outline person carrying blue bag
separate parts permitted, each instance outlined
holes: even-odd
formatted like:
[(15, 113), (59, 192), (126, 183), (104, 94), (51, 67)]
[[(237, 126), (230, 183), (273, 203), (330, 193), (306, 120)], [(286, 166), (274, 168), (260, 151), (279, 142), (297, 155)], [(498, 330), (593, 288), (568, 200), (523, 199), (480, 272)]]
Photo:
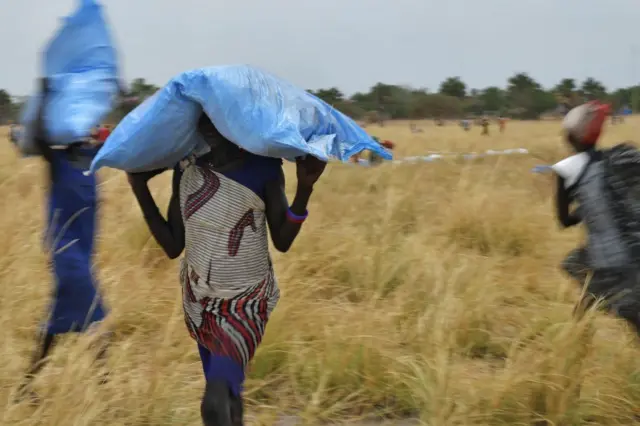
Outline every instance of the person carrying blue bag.
[[(23, 396), (37, 372), (41, 370), (58, 336), (71, 332), (84, 332), (104, 319), (107, 312), (98, 289), (92, 266), (96, 228), (97, 198), (95, 176), (83, 174), (100, 146), (84, 142), (73, 143), (62, 149), (53, 149), (47, 139), (47, 133), (44, 123), (45, 106), (50, 95), (48, 80), (44, 77), (41, 81), (42, 87), (42, 99), (35, 124), (34, 141), (49, 166), (49, 175), (50, 185), (48, 193), (47, 229), (45, 235), (45, 245), (49, 252), (55, 280), (53, 300), (50, 309), (49, 318), (40, 333), (40, 344), (34, 355), (25, 380), (20, 388), (19, 397)], [(109, 334), (104, 334), (97, 356), (98, 360), (104, 361)], [(29, 395), (36, 397), (32, 390)]]
[[(19, 398), (29, 395), (36, 397), (30, 388), (34, 376), (42, 367), (58, 337), (67, 333), (95, 330), (107, 314), (92, 268), (98, 203), (96, 177), (85, 173), (101, 146), (91, 139), (91, 131), (115, 106), (120, 89), (116, 51), (111, 42), (110, 32), (102, 12), (102, 7), (93, 0), (80, 0), (77, 10), (65, 19), (63, 25), (49, 42), (43, 54), (43, 77), (35, 94), (29, 100), (21, 119), (25, 131), (16, 144), (23, 155), (41, 156), (48, 163), (49, 173), (47, 224), (45, 243), (55, 280), (54, 293), (48, 319), (39, 332), (40, 342), (18, 393)], [(99, 334), (98, 360), (104, 361), (110, 333)]]
[[(91, 164), (91, 173), (105, 166), (125, 171), (151, 233), (170, 258), (176, 258), (184, 252), (180, 273), (185, 324), (190, 334), (197, 342), (206, 383), (201, 403), (201, 415), (205, 426), (238, 426), (243, 424), (242, 390), (246, 369), (263, 337), (267, 323), (280, 295), (269, 252), (269, 233), (276, 250), (288, 251), (307, 217), (307, 206), (315, 185), (331, 157), (347, 163), (349, 158), (365, 150), (377, 152), (387, 160), (392, 156), (352, 120), (314, 96), (261, 70), (243, 65), (205, 68), (182, 73), (125, 117), (116, 128)], [(172, 194), (166, 220), (160, 213), (146, 183), (154, 176), (173, 168)], [(285, 193), (282, 159), (295, 160), (297, 172), (297, 192), (290, 206)]]
[(279, 299), (280, 295), (269, 252), (268, 233), (276, 249), (282, 252), (288, 251), (307, 217), (307, 206), (315, 184), (324, 171), (326, 163), (312, 156), (297, 159), (297, 188), (293, 203), (289, 206), (285, 192), (285, 180), (281, 160), (252, 154), (240, 148), (221, 135), (206, 114), (202, 112), (196, 130), (210, 148), (210, 152), (197, 158), (193, 156), (173, 170), (173, 192), (169, 203), (167, 220), (161, 215), (146, 182), (166, 169), (128, 174), (129, 181), (153, 236), (170, 258), (177, 258), (184, 250), (180, 273), (185, 323), (191, 337), (196, 340), (202, 363), (206, 384), (201, 403), (201, 415), (205, 426), (239, 426), (243, 424), (242, 390), (246, 369), (263, 337), (268, 320)]

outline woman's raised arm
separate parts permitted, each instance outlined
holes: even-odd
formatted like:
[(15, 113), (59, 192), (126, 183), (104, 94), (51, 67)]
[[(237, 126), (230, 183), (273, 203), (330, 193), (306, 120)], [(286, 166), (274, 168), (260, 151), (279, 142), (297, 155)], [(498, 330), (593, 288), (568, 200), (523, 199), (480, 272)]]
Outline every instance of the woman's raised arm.
[(135, 196), (140, 206), (147, 224), (152, 234), (157, 242), (163, 249), (169, 258), (174, 259), (178, 257), (184, 249), (185, 243), (185, 235), (184, 226), (181, 215), (179, 200), (179, 187), (180, 179), (182, 174), (178, 166), (174, 170), (172, 185), (172, 195), (169, 204), (167, 216), (166, 220), (161, 214), (148, 188), (148, 182), (152, 177), (165, 171), (164, 169), (148, 172), (128, 174), (129, 181)]

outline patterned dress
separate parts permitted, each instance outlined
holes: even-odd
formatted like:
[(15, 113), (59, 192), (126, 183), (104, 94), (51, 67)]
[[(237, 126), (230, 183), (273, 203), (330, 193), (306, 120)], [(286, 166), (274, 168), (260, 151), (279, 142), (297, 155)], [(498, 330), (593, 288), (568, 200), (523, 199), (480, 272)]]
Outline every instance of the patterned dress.
[(207, 164), (190, 162), (183, 172), (180, 184), (180, 206), (185, 229), (185, 255), (181, 264), (181, 281), (186, 325), (192, 337), (198, 342), (207, 380), (218, 378), (226, 379), (234, 394), (239, 394), (244, 380), (244, 369), (253, 356), (263, 336), (268, 319), (279, 298), (279, 292), (269, 253), (264, 194), (266, 183), (279, 178), (281, 160), (249, 155), (242, 167), (224, 174), (215, 171)]

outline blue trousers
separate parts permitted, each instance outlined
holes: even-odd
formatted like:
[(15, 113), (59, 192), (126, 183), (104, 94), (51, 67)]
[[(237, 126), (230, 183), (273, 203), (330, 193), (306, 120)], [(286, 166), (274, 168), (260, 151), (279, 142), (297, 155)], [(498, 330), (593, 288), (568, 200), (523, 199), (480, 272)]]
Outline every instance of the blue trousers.
[(104, 318), (107, 313), (97, 288), (97, 283), (92, 268), (96, 224), (97, 202), (96, 180), (94, 175), (85, 176), (82, 169), (75, 166), (70, 160), (67, 153), (60, 151), (54, 151), (54, 164), (55, 172), (49, 193), (48, 214), (48, 224), (46, 236), (47, 247), (51, 252), (51, 258), (55, 280), (54, 294), (49, 322), (46, 327), (47, 333), (52, 335), (77, 331), (83, 331), (91, 324)]
[(215, 380), (226, 381), (227, 385), (233, 396), (240, 397), (242, 390), (245, 378), (244, 368), (230, 357), (213, 354), (206, 348), (198, 343), (199, 352), (202, 363), (204, 375), (207, 382)]

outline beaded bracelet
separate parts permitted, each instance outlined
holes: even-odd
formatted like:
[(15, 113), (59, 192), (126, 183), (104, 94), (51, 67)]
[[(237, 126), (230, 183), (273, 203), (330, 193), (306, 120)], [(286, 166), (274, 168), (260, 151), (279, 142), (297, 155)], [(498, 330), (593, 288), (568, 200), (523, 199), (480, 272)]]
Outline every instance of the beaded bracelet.
[(300, 216), (293, 213), (289, 208), (286, 213), (287, 220), (294, 223), (301, 224), (303, 223), (308, 216), (308, 212), (306, 209), (304, 214)]

